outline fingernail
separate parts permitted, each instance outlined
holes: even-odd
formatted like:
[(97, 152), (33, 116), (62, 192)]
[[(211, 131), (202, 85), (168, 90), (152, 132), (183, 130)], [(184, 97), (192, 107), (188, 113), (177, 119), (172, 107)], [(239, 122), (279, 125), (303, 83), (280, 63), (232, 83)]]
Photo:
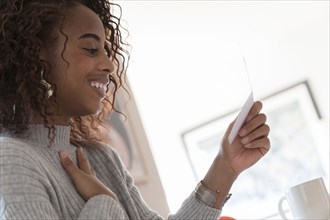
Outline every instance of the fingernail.
[(60, 152), (60, 157), (64, 159), (68, 157), (68, 155), (67, 151), (63, 150), (61, 151)]
[(79, 149), (83, 156), (84, 156), (84, 152), (82, 148), (83, 147), (79, 147)]
[(247, 144), (249, 140), (248, 136), (247, 138), (246, 136), (245, 138), (241, 139), (241, 143), (243, 144)]
[(247, 147), (245, 148), (250, 148), (252, 145), (253, 144), (249, 143), (243, 146)]
[(246, 131), (245, 130), (241, 130), (239, 133), (239, 134), (241, 137), (245, 135), (246, 133)]

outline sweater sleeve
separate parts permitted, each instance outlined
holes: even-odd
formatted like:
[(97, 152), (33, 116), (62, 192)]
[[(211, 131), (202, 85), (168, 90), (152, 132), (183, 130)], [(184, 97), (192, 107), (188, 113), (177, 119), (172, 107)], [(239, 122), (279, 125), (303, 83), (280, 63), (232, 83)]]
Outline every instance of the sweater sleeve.
[(106, 195), (100, 195), (90, 198), (81, 212), (78, 218), (79, 220), (94, 219), (100, 220), (102, 219), (106, 220), (107, 219), (113, 219), (118, 220), (127, 218), (124, 214), (122, 209), (118, 203), (111, 197)]
[[(47, 177), (41, 168), (42, 164), (38, 164), (37, 160), (37, 156), (30, 152), (23, 143), (12, 139), (0, 137), (0, 219), (62, 219), (60, 206), (55, 200), (50, 198), (49, 193), (52, 189)], [(124, 212), (115, 200), (108, 196), (96, 196), (88, 200), (79, 214), (77, 219), (124, 219)], [(111, 210), (112, 211), (105, 211), (103, 210)]]
[[(219, 219), (220, 213), (221, 215), (221, 210), (215, 209), (206, 205), (200, 201), (195, 197), (194, 192), (192, 192), (190, 196), (184, 201), (182, 205), (177, 212), (173, 214), (169, 214), (168, 218), (169, 220), (182, 219)], [(134, 184), (133, 179), (127, 170), (123, 166), (119, 157), (116, 152), (114, 152), (115, 158), (122, 168), (126, 179), (126, 185), (130, 192), (131, 197), (132, 197), (140, 215), (141, 219), (163, 219), (157, 213), (151, 210), (142, 198), (137, 188)]]
[(183, 203), (181, 207), (179, 209), (175, 214), (170, 214), (167, 218), (171, 220), (178, 219), (212, 219), (214, 220), (219, 219), (221, 212), (222, 211), (208, 206), (202, 203), (202, 202), (195, 198), (194, 191)]

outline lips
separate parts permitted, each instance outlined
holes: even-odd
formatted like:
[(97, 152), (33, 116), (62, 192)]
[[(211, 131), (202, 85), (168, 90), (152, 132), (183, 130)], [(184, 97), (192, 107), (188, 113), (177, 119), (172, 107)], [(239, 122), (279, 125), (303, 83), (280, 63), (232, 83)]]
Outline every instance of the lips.
[(95, 79), (89, 80), (89, 82), (91, 86), (99, 95), (100, 97), (104, 98), (106, 95), (108, 89), (107, 85), (108, 87), (109, 82), (107, 78), (97, 78), (99, 79)]
[(90, 82), (90, 84), (91, 86), (96, 88), (105, 92), (107, 91), (107, 86), (108, 85), (97, 82)]

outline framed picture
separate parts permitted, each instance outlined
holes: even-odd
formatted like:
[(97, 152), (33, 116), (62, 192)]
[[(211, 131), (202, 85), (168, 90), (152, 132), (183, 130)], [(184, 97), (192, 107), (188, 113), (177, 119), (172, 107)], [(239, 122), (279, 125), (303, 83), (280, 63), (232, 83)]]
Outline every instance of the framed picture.
[(146, 165), (142, 153), (141, 146), (146, 146), (145, 140), (142, 138), (146, 136), (145, 135), (143, 127), (137, 112), (137, 108), (135, 103), (133, 97), (128, 95), (127, 92), (122, 89), (120, 89), (116, 95), (116, 108), (120, 113), (113, 111), (110, 116), (108, 120), (108, 126), (109, 126), (105, 132), (106, 136), (103, 140), (107, 143), (118, 152), (124, 164), (134, 179), (135, 184), (139, 185), (145, 183), (147, 180), (148, 174)]
[[(236, 218), (253, 219), (265, 219), (269, 217), (277, 215), (277, 202), (282, 195), (285, 188), (311, 179), (317, 177), (322, 177), (326, 180), (329, 178), (328, 173), (328, 163), (324, 155), (329, 155), (329, 147), (319, 135), (319, 120), (321, 116), (312, 94), (308, 81), (303, 81), (276, 92), (262, 99), (263, 105), (263, 111), (267, 116), (267, 123), (271, 129), (270, 135), (271, 147), (270, 152), (260, 161), (252, 167), (241, 174), (235, 183), (232, 189), (233, 196), (226, 205), (222, 213)], [(182, 139), (188, 157), (197, 180), (203, 178), (219, 149), (219, 144), (227, 126), (235, 119), (241, 109), (237, 109), (191, 129), (182, 134)]]

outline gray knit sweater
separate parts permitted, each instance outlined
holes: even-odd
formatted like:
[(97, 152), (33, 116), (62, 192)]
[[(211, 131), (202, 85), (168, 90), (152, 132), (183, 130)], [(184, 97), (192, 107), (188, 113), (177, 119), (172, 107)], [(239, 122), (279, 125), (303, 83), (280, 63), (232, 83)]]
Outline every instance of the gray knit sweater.
[[(27, 139), (0, 136), (0, 219), (84, 219), (88, 220), (97, 219), (163, 219), (157, 213), (151, 210), (143, 200), (133, 182), (132, 178), (124, 167), (116, 152), (108, 146), (98, 143), (99, 146), (90, 147), (91, 143), (83, 144), (85, 153), (98, 178), (117, 195), (119, 202), (106, 195), (101, 195), (90, 198), (87, 202), (79, 195), (69, 177), (61, 165), (58, 154), (61, 149), (66, 149), (74, 160), (76, 147), (70, 144), (70, 126), (56, 126), (56, 135), (54, 144), (49, 148), (48, 129), (41, 125), (32, 125)], [(176, 214), (169, 215), (168, 219), (217, 219), (221, 211), (207, 206), (195, 198), (194, 193), (190, 194)]]

